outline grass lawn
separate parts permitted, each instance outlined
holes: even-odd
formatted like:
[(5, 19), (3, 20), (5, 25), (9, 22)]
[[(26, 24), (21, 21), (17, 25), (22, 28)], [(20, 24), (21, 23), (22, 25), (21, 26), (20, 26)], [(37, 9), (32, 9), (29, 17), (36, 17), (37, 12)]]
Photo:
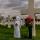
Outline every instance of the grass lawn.
[[(14, 31), (12, 26), (12, 28), (8, 28), (4, 26), (1, 26), (0, 24), (0, 40), (23, 40), (27, 40), (25, 39), (24, 38), (25, 38), (28, 36), (28, 28), (24, 27), (21, 28), (21, 35), (22, 37), (24, 39), (17, 39), (15, 39), (13, 35), (14, 35), (13, 32)], [(31, 40), (40, 40), (40, 25), (36, 25), (36, 37)], [(26, 33), (26, 31), (27, 31), (27, 32)]]
[(40, 40), (40, 25), (36, 25), (36, 35), (35, 40)]

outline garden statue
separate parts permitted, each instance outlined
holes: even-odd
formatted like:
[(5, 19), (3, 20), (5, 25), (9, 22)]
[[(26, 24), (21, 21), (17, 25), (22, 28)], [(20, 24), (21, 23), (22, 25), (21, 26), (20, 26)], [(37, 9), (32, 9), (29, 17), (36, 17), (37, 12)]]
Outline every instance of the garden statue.
[(20, 21), (22, 19), (18, 16), (17, 15), (14, 21), (14, 37), (16, 38), (20, 38), (21, 37), (20, 33), (21, 23)]

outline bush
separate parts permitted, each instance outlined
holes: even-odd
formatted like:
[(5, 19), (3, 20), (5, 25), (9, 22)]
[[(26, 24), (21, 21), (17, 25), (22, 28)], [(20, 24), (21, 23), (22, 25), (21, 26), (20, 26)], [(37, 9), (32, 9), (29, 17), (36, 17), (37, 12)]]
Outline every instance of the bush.
[(39, 30), (40, 30), (40, 24), (37, 25), (36, 23), (36, 29)]

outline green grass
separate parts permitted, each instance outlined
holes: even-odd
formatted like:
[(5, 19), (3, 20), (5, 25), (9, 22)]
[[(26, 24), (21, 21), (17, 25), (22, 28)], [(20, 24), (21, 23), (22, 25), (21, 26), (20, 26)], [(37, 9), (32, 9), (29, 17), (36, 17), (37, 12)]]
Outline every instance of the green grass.
[(8, 29), (4, 28), (0, 28), (0, 39), (3, 40), (8, 40), (13, 38), (13, 29), (10, 29), (6, 28)]
[(40, 40), (40, 25), (36, 25), (36, 35), (35, 40)]
[[(14, 40), (14, 39), (16, 40), (14, 37), (14, 29), (12, 25), (12, 28), (9, 28), (7, 26), (6, 27), (2, 25), (0, 25), (0, 40)], [(25, 26), (20, 29), (21, 30), (21, 35), (23, 39), (24, 37), (26, 37), (28, 31), (27, 31), (27, 28), (25, 28)], [(17, 40), (19, 40), (18, 38)], [(20, 40), (22, 40), (21, 38)], [(26, 32), (27, 31), (27, 32)], [(25, 35), (24, 34), (25, 34)], [(25, 40), (25, 39), (24, 40)]]
[[(22, 37), (24, 39), (17, 39), (15, 39), (13, 35), (14, 35), (14, 29), (12, 25), (12, 28), (7, 28), (7, 25), (6, 27), (2, 25), (0, 25), (0, 40), (23, 40), (27, 40), (25, 39), (24, 38), (25, 38), (28, 36), (28, 28), (24, 26), (22, 26), (21, 31), (21, 35)], [(31, 40), (40, 40), (40, 25), (36, 25), (36, 37)]]

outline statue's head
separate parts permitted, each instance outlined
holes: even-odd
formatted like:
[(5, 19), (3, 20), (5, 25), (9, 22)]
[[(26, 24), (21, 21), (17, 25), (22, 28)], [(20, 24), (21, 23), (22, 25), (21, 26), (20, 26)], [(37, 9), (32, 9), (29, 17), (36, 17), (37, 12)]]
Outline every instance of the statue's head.
[(17, 21), (21, 20), (20, 16), (16, 16), (16, 19)]

